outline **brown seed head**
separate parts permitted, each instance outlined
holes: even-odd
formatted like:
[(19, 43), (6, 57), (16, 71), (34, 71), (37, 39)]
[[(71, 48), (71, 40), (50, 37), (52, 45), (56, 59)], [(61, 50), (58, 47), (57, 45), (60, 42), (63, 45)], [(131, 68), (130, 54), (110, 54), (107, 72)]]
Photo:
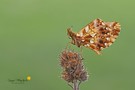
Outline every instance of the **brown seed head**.
[(65, 50), (61, 53), (60, 58), (60, 64), (63, 69), (62, 76), (62, 78), (68, 82), (72, 82), (72, 84), (74, 80), (84, 81), (87, 80), (88, 76), (86, 71), (85, 70), (82, 62), (82, 58), (81, 55), (76, 52), (74, 52), (69, 50)]

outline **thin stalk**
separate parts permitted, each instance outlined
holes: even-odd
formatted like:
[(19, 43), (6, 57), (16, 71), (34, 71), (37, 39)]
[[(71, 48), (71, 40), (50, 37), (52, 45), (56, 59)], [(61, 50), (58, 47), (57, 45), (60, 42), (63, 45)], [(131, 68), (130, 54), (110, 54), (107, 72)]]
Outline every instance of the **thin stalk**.
[(76, 79), (73, 83), (73, 90), (79, 90), (79, 88), (77, 80)]

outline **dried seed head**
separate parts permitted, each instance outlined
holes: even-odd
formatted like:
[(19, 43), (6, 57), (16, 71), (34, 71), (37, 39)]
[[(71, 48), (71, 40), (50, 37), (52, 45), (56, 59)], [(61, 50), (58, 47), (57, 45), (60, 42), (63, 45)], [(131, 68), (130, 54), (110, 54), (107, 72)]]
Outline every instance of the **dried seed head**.
[(61, 53), (60, 58), (60, 64), (63, 69), (62, 76), (62, 78), (68, 82), (74, 83), (72, 82), (75, 80), (83, 81), (87, 80), (88, 76), (87, 74), (88, 74), (85, 70), (82, 62), (82, 58), (81, 55), (76, 52), (74, 52), (69, 50), (65, 50)]

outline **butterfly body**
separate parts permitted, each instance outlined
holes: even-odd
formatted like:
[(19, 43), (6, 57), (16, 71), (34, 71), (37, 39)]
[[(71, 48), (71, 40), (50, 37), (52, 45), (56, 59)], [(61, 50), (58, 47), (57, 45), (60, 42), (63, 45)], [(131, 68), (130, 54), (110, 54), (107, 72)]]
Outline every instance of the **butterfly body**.
[(96, 19), (90, 23), (83, 28), (77, 33), (73, 32), (71, 28), (67, 29), (68, 36), (71, 37), (72, 40), (71, 43), (79, 47), (82, 46), (89, 48), (93, 50), (98, 54), (101, 54), (101, 50), (103, 50), (103, 49), (108, 47), (115, 41), (119, 34), (120, 30), (120, 24), (117, 22), (105, 22), (100, 19)]

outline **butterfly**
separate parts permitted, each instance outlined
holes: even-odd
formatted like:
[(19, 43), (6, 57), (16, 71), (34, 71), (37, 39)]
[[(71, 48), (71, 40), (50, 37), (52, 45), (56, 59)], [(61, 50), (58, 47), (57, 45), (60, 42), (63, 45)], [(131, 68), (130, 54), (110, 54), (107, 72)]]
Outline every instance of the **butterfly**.
[(96, 19), (94, 20), (88, 24), (77, 33), (73, 32), (72, 29), (73, 28), (68, 28), (67, 31), (68, 36), (72, 39), (71, 44), (76, 45), (78, 47), (84, 46), (85, 47), (91, 49), (97, 53), (97, 54), (101, 54), (101, 52), (103, 49), (108, 47), (113, 44), (113, 43), (116, 39), (118, 36), (120, 32), (121, 28), (120, 24), (117, 22), (105, 22), (100, 19)]

